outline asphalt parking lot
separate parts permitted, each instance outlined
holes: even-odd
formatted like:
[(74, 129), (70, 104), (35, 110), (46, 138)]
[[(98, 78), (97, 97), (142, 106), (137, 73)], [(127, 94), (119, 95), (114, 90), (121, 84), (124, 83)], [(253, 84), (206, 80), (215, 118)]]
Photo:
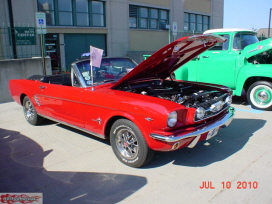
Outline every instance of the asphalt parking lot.
[[(28, 124), (23, 115), (22, 108), (14, 102), (0, 104), (0, 192), (22, 192), (26, 193), (35, 192), (43, 192), (43, 202), (48, 204), (87, 203), (130, 203), (134, 204), (145, 203), (237, 203), (272, 203), (272, 158), (272, 126), (271, 111), (267, 112), (252, 109), (240, 97), (235, 97), (233, 105), (236, 109), (235, 118), (229, 127), (220, 130), (217, 136), (206, 142), (201, 143), (191, 150), (187, 148), (172, 152), (157, 153), (153, 161), (143, 168), (139, 169), (131, 168), (120, 163), (114, 155), (108, 142), (68, 127), (49, 121), (40, 126), (32, 126)], [(200, 187), (204, 184), (204, 188)]]

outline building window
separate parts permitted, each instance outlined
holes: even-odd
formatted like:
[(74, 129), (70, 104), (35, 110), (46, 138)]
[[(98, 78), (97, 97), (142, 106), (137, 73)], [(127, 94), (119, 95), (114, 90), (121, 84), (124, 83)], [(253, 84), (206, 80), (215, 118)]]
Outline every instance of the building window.
[(46, 21), (47, 25), (52, 26), (50, 25), (55, 25), (55, 21), (54, 8), (55, 10), (54, 4), (54, 0), (38, 0), (38, 11), (43, 12), (46, 14)]
[(209, 29), (209, 23), (210, 17), (208, 16), (196, 14), (188, 13), (184, 13), (184, 31), (201, 32), (205, 31)]
[(143, 28), (147, 29), (148, 27), (148, 9), (146, 8), (140, 8), (140, 28)]
[(89, 24), (89, 17), (88, 12), (89, 14), (88, 4), (88, 0), (76, 0), (76, 24), (79, 26), (88, 26)]
[(202, 32), (203, 30), (203, 21), (202, 20), (203, 16), (201, 15), (197, 15), (197, 22), (196, 26), (197, 24), (196, 29), (197, 32)]
[(151, 24), (150, 25), (151, 29), (158, 29), (158, 10), (156, 9), (151, 9)]
[(38, 12), (46, 12), (46, 21), (47, 25), (52, 26), (56, 25), (59, 26), (82, 26), (101, 27), (105, 27), (105, 1), (83, 0), (37, 0), (38, 4)]
[(165, 29), (165, 28), (169, 21), (169, 11), (166, 10), (153, 8), (143, 7), (133, 5), (129, 5), (129, 26), (130, 28), (147, 29)]
[(207, 16), (203, 16), (203, 31), (205, 31), (209, 29), (210, 28), (209, 25), (209, 17)]
[(196, 27), (195, 29), (196, 23), (196, 15), (194, 14), (190, 14), (190, 31), (196, 31)]
[(168, 23), (168, 12), (165, 10), (160, 10), (160, 20), (161, 24), (159, 25), (163, 26), (162, 25), (166, 26)]
[(92, 22), (93, 26), (103, 27), (104, 25), (104, 4), (103, 2), (93, 1), (92, 2), (92, 20), (93, 20)]
[(137, 19), (138, 13), (137, 15), (138, 9), (138, 8), (139, 7), (135, 6), (130, 5), (129, 8), (129, 27), (132, 28), (137, 28), (138, 26)]
[(71, 0), (58, 0), (58, 7), (59, 21), (59, 25), (73, 25), (72, 12), (72, 4)]
[(190, 14), (186, 13), (184, 15), (184, 31), (189, 31), (189, 15)]

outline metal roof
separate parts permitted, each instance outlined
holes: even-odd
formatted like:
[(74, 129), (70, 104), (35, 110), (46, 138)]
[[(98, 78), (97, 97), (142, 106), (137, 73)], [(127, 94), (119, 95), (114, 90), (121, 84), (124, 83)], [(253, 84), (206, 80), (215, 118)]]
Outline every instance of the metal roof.
[(219, 29), (213, 29), (205, 31), (204, 34), (212, 33), (227, 32), (239, 32), (243, 31), (248, 32), (252, 32), (256, 33), (255, 31), (247, 29), (239, 28), (223, 28)]

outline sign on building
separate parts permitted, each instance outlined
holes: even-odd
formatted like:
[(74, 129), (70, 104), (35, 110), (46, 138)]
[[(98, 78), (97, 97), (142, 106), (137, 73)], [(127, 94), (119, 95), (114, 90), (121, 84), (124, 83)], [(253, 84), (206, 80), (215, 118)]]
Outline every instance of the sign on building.
[(16, 46), (17, 45), (36, 45), (35, 28), (36, 27), (14, 27), (15, 31)]
[(173, 35), (177, 35), (177, 22), (173, 22), (172, 33)]

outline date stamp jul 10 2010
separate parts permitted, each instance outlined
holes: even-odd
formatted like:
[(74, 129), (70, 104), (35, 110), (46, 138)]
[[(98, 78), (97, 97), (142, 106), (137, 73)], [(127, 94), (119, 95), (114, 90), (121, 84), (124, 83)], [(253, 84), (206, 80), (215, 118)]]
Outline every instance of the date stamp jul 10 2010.
[[(235, 182), (228, 181), (224, 181), (220, 183), (222, 184), (221, 185), (222, 189), (233, 189), (231, 188), (238, 189), (257, 189), (259, 187), (259, 183), (256, 181), (238, 181), (234, 183)], [(201, 189), (215, 189), (217, 188), (213, 185), (212, 181), (203, 181), (199, 187)]]

